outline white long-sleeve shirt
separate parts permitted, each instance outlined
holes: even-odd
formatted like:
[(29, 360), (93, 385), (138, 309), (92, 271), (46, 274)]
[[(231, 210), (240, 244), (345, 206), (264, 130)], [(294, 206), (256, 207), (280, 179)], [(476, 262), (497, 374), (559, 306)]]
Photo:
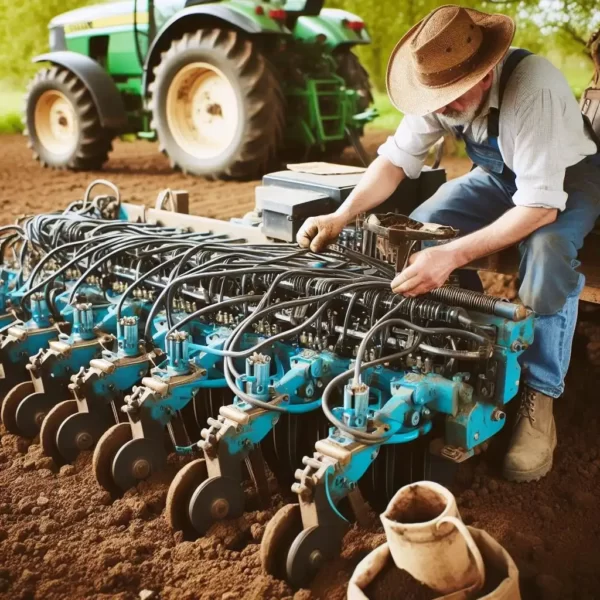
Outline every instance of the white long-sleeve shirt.
[[(500, 112), (499, 131), (499, 147), (505, 163), (516, 175), (517, 192), (513, 196), (514, 204), (522, 206), (565, 209), (567, 198), (564, 188), (565, 169), (596, 153), (596, 146), (585, 131), (579, 106), (563, 74), (545, 58), (531, 55), (522, 60), (513, 72), (506, 88)], [(379, 149), (378, 153), (403, 170), (409, 178), (418, 178), (429, 149), (446, 133), (453, 129), (445, 123), (443, 115), (430, 114), (423, 117), (405, 116), (395, 133)], [(500, 73), (506, 57), (495, 67), (493, 82), (487, 99), (480, 113), (464, 131), (464, 135), (479, 144), (487, 140), (487, 117), (491, 107), (498, 108)]]

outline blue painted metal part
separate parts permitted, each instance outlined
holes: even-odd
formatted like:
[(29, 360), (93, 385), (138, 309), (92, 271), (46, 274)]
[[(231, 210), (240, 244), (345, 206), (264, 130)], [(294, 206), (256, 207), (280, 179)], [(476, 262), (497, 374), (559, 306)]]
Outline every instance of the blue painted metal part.
[(136, 356), (139, 352), (139, 336), (138, 327), (139, 319), (136, 315), (131, 317), (122, 317), (118, 323), (117, 332), (118, 356), (121, 357), (131, 357)]
[(483, 325), (491, 325), (497, 330), (497, 336), (494, 349), (494, 358), (498, 363), (495, 390), (493, 398), (496, 404), (504, 405), (514, 398), (518, 393), (521, 370), (518, 360), (520, 356), (533, 341), (534, 323), (534, 315), (532, 314), (520, 321), (512, 321), (499, 317), (470, 312), (471, 319)]
[[(436, 373), (416, 369), (400, 372), (379, 366), (362, 374), (362, 384), (357, 385), (350, 379), (345, 387), (343, 406), (332, 408), (337, 419), (357, 431), (380, 431), (381, 443), (363, 443), (335, 427), (331, 427), (328, 439), (318, 447), (326, 452), (328, 445), (348, 451), (349, 460), (337, 461), (326, 469), (323, 483), (332, 511), (341, 517), (335, 505), (354, 488), (377, 456), (381, 446), (411, 442), (430, 432), (434, 415), (446, 415), (445, 443), (468, 452), (499, 432), (505, 424), (504, 413), (499, 409), (517, 394), (520, 374), (518, 357), (533, 339), (533, 316), (517, 322), (494, 316), (475, 313), (475, 319), (481, 325), (494, 328), (497, 333), (495, 343), (493, 359), (484, 364), (484, 376), (487, 386), (474, 387), (479, 381), (468, 383), (471, 373), (457, 373), (450, 379)], [(388, 382), (389, 390), (382, 389), (382, 382)], [(494, 385), (494, 394), (490, 393), (490, 382)], [(376, 385), (380, 390), (373, 389), (368, 385)], [(361, 420), (367, 414), (367, 423)]]

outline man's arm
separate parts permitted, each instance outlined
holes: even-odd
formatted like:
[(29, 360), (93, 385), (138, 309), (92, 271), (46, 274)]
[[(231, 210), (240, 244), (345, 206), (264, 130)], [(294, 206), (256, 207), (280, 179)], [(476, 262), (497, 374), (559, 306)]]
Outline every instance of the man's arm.
[(409, 266), (394, 278), (392, 285), (393, 291), (409, 296), (415, 296), (426, 293), (443, 285), (453, 271), (477, 259), (499, 251), (519, 242), (541, 227), (555, 221), (558, 211), (554, 209), (522, 206), (516, 206), (508, 211), (493, 223), (486, 227), (475, 232), (442, 245), (428, 248), (412, 256)]
[(418, 177), (430, 147), (443, 135), (444, 131), (434, 114), (423, 117), (405, 116), (397, 130), (379, 149), (379, 156), (367, 169), (360, 182), (347, 199), (334, 213), (308, 219), (297, 234), (297, 241), (301, 247), (310, 248), (314, 251), (320, 251), (336, 238), (345, 226), (360, 213), (370, 210), (387, 200), (405, 177), (414, 178)]
[(391, 195), (406, 176), (403, 169), (395, 166), (384, 157), (380, 155), (369, 167), (364, 174), (359, 183), (340, 207), (333, 213), (307, 219), (297, 234), (297, 242), (302, 247), (309, 247), (312, 251), (317, 252), (324, 249), (328, 243), (336, 238), (347, 224), (359, 214), (369, 210), (381, 204)]

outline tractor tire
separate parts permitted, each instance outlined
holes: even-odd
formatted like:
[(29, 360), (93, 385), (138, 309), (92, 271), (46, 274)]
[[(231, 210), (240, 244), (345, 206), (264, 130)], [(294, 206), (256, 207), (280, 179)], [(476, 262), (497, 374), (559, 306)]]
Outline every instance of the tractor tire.
[(33, 151), (33, 156), (42, 166), (62, 169), (85, 170), (99, 170), (106, 161), (111, 150), (114, 133), (103, 128), (95, 105), (89, 92), (81, 80), (70, 71), (61, 67), (53, 66), (39, 71), (29, 85), (25, 99), (24, 122), (24, 133), (29, 139), (28, 145)]
[(185, 173), (213, 178), (248, 179), (259, 177), (273, 166), (282, 145), (285, 122), (285, 98), (273, 69), (249, 39), (235, 31), (218, 29), (209, 29), (186, 34), (180, 39), (173, 41), (169, 49), (161, 55), (161, 60), (154, 70), (154, 80), (149, 87), (152, 116), (152, 128), (156, 130), (162, 151), (170, 157), (172, 168), (179, 168)]
[(338, 65), (337, 74), (344, 79), (348, 87), (357, 91), (359, 96), (359, 100), (358, 104), (361, 111), (365, 111), (374, 101), (370, 79), (368, 73), (360, 62), (358, 57), (349, 49), (343, 49), (334, 54)]

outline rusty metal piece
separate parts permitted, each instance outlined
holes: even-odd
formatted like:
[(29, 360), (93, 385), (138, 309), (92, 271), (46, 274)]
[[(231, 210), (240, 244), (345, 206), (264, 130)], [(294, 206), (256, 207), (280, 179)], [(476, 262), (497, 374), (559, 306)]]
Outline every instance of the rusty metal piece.
[(406, 216), (394, 213), (386, 213), (384, 214), (371, 214), (362, 222), (363, 234), (363, 253), (375, 257), (379, 257), (395, 265), (397, 272), (401, 271), (407, 263), (410, 256), (416, 248), (417, 242), (426, 241), (444, 241), (458, 237), (459, 231), (451, 227), (428, 223), (422, 223)]

